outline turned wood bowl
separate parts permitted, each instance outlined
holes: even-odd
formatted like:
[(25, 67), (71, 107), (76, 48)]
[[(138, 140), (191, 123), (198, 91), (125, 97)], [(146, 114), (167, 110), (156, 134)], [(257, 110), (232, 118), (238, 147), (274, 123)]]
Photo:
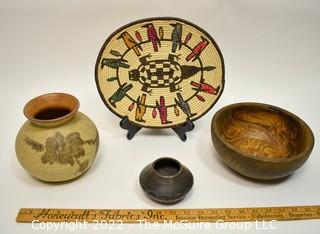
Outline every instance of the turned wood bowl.
[(212, 141), (217, 151), (227, 165), (235, 171), (247, 177), (263, 180), (271, 180), (286, 177), (302, 166), (309, 156), (313, 148), (314, 142), (314, 137), (312, 131), (305, 122), (295, 115), (281, 108), (266, 104), (254, 103), (236, 103), (225, 107), (221, 109), (213, 116), (211, 128)]

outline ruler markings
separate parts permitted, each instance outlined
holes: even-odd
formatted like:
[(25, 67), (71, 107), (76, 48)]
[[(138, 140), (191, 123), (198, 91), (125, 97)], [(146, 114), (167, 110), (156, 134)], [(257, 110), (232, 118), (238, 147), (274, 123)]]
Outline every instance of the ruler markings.
[(320, 219), (320, 206), (289, 206), (287, 207), (265, 207), (243, 208), (226, 208), (204, 209), (65, 209), (49, 208), (45, 209), (37, 208), (21, 208), (17, 215), (16, 221), (21, 222), (30, 223), (34, 221), (43, 222), (83, 222), (85, 221), (89, 223), (102, 221), (109, 222), (120, 221), (124, 223), (138, 223), (143, 220), (149, 222), (163, 222), (167, 221), (178, 222), (184, 221), (191, 222), (215, 222), (221, 220), (225, 222), (263, 221), (277, 220), (278, 221), (303, 220), (312, 219)]

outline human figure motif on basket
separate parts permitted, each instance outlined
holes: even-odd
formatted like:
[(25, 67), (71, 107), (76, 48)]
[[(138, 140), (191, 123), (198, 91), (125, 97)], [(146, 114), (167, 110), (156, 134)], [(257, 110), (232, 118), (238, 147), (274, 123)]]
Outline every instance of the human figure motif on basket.
[(140, 95), (137, 99), (137, 106), (135, 116), (136, 121), (141, 122), (145, 122), (144, 118), (143, 120), (143, 116), (144, 116), (146, 112), (146, 108), (145, 104), (146, 100), (146, 94), (142, 94), (140, 99)]
[(169, 124), (173, 122), (171, 120), (170, 122), (167, 118), (168, 116), (167, 111), (167, 107), (165, 103), (165, 100), (164, 96), (160, 96), (160, 98), (159, 103), (157, 100), (156, 102), (156, 106), (159, 112), (160, 118), (162, 124)]

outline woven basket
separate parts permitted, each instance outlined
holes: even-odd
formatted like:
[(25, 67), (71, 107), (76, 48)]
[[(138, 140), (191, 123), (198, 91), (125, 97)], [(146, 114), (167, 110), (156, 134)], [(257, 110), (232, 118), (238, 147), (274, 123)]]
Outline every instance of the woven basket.
[(175, 18), (153, 18), (136, 21), (122, 27), (108, 37), (101, 50), (97, 59), (95, 73), (97, 86), (101, 97), (108, 108), (121, 118), (128, 116), (130, 122), (142, 127), (159, 128), (176, 127), (183, 124), (189, 119), (193, 121), (199, 118), (209, 111), (219, 98), (223, 91), (224, 85), (224, 65), (222, 55), (216, 43), (209, 34), (197, 26), (184, 20)]

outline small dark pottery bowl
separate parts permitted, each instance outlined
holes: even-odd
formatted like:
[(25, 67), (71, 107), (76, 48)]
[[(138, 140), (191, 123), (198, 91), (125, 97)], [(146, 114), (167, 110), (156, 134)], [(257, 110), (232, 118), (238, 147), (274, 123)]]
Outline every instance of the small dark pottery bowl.
[(163, 157), (158, 159), (144, 168), (140, 174), (140, 184), (142, 188), (148, 196), (150, 198), (160, 203), (164, 203), (168, 204), (172, 203), (176, 203), (183, 199), (192, 187), (193, 185), (193, 177), (190, 171), (183, 165), (178, 161), (172, 158), (167, 157)]
[(267, 180), (278, 179), (289, 175), (302, 166), (309, 156), (313, 148), (314, 142), (314, 137), (312, 131), (305, 122), (295, 115), (278, 107), (272, 106), (267, 104), (253, 103), (237, 103), (225, 107), (221, 109), (213, 116), (211, 129), (212, 141), (217, 151), (221, 156), (226, 164), (238, 173), (251, 178), (263, 180)]

